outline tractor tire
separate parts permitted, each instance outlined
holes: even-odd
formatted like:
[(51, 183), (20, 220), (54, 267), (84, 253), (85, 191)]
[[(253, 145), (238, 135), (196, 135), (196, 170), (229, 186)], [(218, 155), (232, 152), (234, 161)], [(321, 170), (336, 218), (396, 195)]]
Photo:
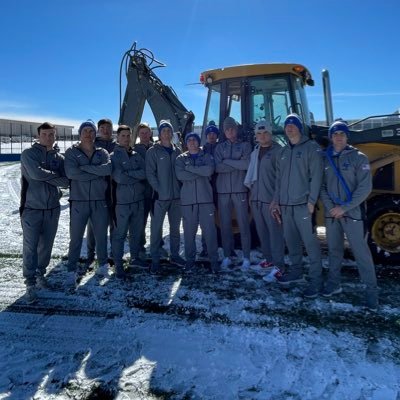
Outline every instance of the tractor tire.
[(367, 221), (368, 233), (368, 243), (375, 262), (387, 265), (400, 265), (400, 198), (394, 197), (379, 196), (374, 198), (368, 203)]

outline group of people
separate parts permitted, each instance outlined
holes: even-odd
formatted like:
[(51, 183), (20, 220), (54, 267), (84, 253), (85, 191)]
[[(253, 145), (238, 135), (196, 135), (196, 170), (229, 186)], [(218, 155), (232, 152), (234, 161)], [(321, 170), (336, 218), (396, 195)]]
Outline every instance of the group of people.
[[(150, 241), (151, 273), (156, 274), (161, 270), (160, 261), (164, 253), (162, 233), (165, 218), (168, 213), (170, 246), (170, 262), (182, 267), (186, 273), (196, 272), (196, 235), (199, 225), (202, 232), (203, 254), (207, 254), (212, 272), (217, 273), (231, 266), (233, 249), (232, 216), (234, 212), (239, 227), (243, 256), (241, 267), (245, 270), (251, 266), (250, 256), (251, 242), (249, 205), (253, 216), (264, 259), (260, 267), (277, 267), (281, 272), (277, 282), (284, 286), (306, 282), (304, 293), (305, 298), (314, 298), (321, 294), (327, 298), (341, 293), (340, 276), (345, 233), (353, 252), (362, 280), (366, 287), (366, 306), (373, 311), (378, 308), (378, 291), (374, 265), (364, 234), (363, 205), (373, 187), (368, 158), (348, 143), (349, 128), (343, 120), (333, 123), (329, 129), (330, 144), (324, 152), (316, 142), (308, 137), (300, 117), (296, 114), (289, 114), (283, 123), (287, 144), (282, 146), (273, 140), (272, 125), (264, 119), (255, 124), (255, 147), (240, 138), (238, 123), (230, 116), (223, 121), (224, 140), (218, 140), (221, 135), (217, 126), (211, 123), (205, 130), (207, 141), (201, 148), (200, 136), (192, 132), (184, 138), (185, 152), (173, 143), (173, 128), (167, 120), (162, 120), (158, 127), (159, 141), (154, 144), (150, 127), (143, 122), (136, 127), (134, 136), (130, 126), (120, 125), (114, 142), (112, 123), (109, 119), (101, 119), (96, 126), (90, 119), (79, 126), (79, 141), (65, 151), (65, 158), (56, 150), (56, 127), (47, 122), (39, 126), (37, 142), (21, 154), (22, 187), (20, 212), (23, 230), (23, 270), (28, 296), (32, 301), (36, 299), (38, 288), (47, 286), (45, 275), (60, 215), (60, 188), (70, 187), (70, 240), (67, 266), (73, 286), (82, 273), (79, 262), (84, 234), (86, 229), (88, 264), (92, 263), (97, 253), (97, 274), (106, 275), (110, 272), (109, 257), (114, 260), (116, 277), (126, 277), (123, 258), (125, 242), (129, 236), (130, 262), (131, 266), (145, 266), (146, 222), (151, 213)], [(313, 215), (319, 198), (324, 205), (329, 256), (329, 269), (327, 280), (323, 283), (321, 253), (313, 222)], [(222, 262), (218, 260), (216, 212), (218, 213), (223, 253)], [(308, 281), (303, 278), (303, 244), (309, 257)], [(181, 220), (183, 224), (185, 260), (179, 254)], [(112, 254), (108, 255), (107, 233), (109, 228)], [(285, 266), (285, 244), (291, 265)]]

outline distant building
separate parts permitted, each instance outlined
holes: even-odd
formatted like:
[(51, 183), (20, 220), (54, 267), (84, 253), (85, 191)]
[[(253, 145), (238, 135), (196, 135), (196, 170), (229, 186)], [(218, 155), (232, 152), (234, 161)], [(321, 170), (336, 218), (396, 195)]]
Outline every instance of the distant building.
[[(37, 127), (42, 123), (5, 119), (0, 119), (0, 155), (19, 155), (23, 150), (31, 145), (37, 136)], [(57, 142), (61, 152), (64, 152), (66, 148), (70, 146), (72, 141), (76, 140), (76, 135), (73, 135), (73, 126), (61, 125), (56, 125), (57, 131)]]

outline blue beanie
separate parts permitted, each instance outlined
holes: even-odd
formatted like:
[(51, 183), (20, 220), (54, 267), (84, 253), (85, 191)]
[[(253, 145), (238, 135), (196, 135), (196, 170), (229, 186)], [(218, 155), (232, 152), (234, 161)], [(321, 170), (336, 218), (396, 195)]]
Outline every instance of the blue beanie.
[(188, 140), (191, 138), (195, 138), (198, 142), (199, 146), (201, 141), (199, 135), (193, 132), (191, 132), (189, 133), (185, 136), (185, 144), (187, 144)]
[(80, 135), (83, 129), (87, 127), (89, 127), (93, 129), (94, 133), (98, 132), (95, 124), (92, 120), (89, 119), (81, 124), (78, 130), (79, 135)]
[(287, 116), (284, 122), (284, 126), (286, 129), (286, 126), (290, 124), (294, 125), (298, 128), (300, 132), (303, 132), (303, 124), (300, 118), (297, 114), (293, 113)]
[(164, 128), (169, 128), (171, 129), (171, 133), (175, 132), (174, 131), (171, 123), (166, 120), (161, 120), (159, 125), (158, 128), (158, 132), (161, 133), (161, 130)]
[(331, 138), (333, 134), (334, 134), (340, 131), (346, 134), (347, 138), (348, 137), (350, 132), (349, 131), (348, 125), (343, 121), (335, 121), (330, 127), (328, 132), (329, 138)]
[(205, 132), (206, 136), (210, 133), (215, 133), (218, 137), (219, 135), (219, 130), (217, 126), (213, 124), (211, 124), (207, 126)]

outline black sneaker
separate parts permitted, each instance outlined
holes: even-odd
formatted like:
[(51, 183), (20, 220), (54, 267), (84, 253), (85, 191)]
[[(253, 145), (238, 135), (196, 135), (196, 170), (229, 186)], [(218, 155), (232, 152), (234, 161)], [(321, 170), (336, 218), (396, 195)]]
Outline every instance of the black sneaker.
[(132, 267), (147, 268), (148, 266), (147, 262), (139, 258), (135, 258), (130, 261), (129, 265)]
[(279, 284), (284, 285), (282, 286), (287, 286), (291, 284), (298, 283), (304, 283), (306, 282), (302, 274), (294, 273), (289, 272), (289, 273), (284, 274), (277, 280)]
[(191, 274), (195, 272), (196, 270), (196, 266), (194, 262), (186, 262), (184, 268), (184, 272), (187, 274)]
[(173, 264), (178, 266), (183, 267), (186, 265), (186, 261), (180, 256), (179, 255), (175, 256), (171, 256), (170, 260), (170, 264)]
[(27, 303), (31, 304), (36, 302), (38, 299), (37, 290), (35, 286), (31, 285), (28, 285), (26, 289), (26, 295)]
[(219, 274), (221, 272), (221, 268), (218, 262), (212, 262), (210, 265), (211, 272), (214, 274)]
[(119, 279), (125, 279), (127, 276), (125, 271), (123, 267), (124, 266), (116, 266), (115, 269), (116, 277)]
[(316, 299), (314, 298), (318, 297), (319, 292), (314, 288), (309, 286), (303, 292), (303, 296), (308, 299)]
[(335, 288), (325, 287), (322, 293), (322, 296), (328, 298), (329, 298), (335, 295), (341, 294), (343, 291), (342, 287), (340, 286), (339, 286)]
[(150, 267), (150, 274), (155, 275), (161, 272), (160, 264), (156, 262), (153, 262)]
[(49, 289), (49, 285), (47, 279), (42, 275), (38, 275), (36, 281), (36, 287), (39, 289)]

